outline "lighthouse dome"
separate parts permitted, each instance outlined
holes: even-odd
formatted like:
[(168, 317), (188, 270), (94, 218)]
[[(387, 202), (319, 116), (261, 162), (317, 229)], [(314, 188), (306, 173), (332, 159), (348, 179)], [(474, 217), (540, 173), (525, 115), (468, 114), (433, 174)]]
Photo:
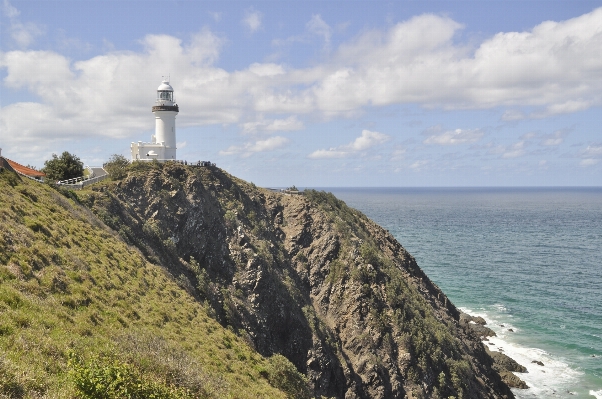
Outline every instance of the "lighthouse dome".
[(172, 87), (170, 86), (169, 81), (165, 81), (165, 79), (158, 88), (157, 90), (160, 91), (169, 91), (173, 92), (174, 91)]

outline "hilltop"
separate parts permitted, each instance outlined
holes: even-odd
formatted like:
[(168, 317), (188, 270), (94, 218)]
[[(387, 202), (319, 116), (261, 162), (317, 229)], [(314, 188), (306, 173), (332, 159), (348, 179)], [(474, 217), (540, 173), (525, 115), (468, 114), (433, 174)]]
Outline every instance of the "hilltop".
[[(0, 336), (0, 398), (27, 398), (124, 397), (128, 388), (132, 398), (286, 398), (288, 394), (307, 393), (304, 379), (283, 356), (267, 359), (256, 352), (241, 338), (214, 320), (211, 310), (180, 287), (167, 269), (149, 261), (134, 247), (125, 243), (118, 233), (110, 229), (91, 212), (72, 198), (67, 198), (48, 186), (26, 179), (20, 180), (13, 174), (0, 169)], [(103, 396), (94, 390), (95, 383), (109, 391)]]
[[(22, 396), (72, 397), (84, 371), (116, 364), (149, 387), (183, 397), (305, 397), (370, 398), (513, 398), (511, 391), (501, 379), (482, 343), (444, 293), (427, 278), (415, 261), (389, 233), (329, 193), (308, 190), (302, 197), (271, 192), (236, 178), (218, 168), (134, 162), (121, 180), (100, 183), (82, 191), (61, 193), (39, 183), (19, 181), (3, 172), (0, 217), (3, 234), (0, 244), (1, 265), (0, 314), (0, 382), (9, 381)], [(165, 360), (167, 353), (175, 353), (178, 360)]]

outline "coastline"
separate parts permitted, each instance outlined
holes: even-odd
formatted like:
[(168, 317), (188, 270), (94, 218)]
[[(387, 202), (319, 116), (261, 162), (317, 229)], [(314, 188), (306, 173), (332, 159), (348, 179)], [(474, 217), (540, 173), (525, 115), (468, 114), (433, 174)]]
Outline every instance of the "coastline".
[[(482, 317), (486, 322), (485, 326), (493, 331), (497, 336), (487, 337), (482, 341), (491, 351), (498, 351), (506, 355), (528, 370), (524, 373), (512, 372), (527, 384), (528, 389), (511, 388), (517, 399), (538, 399), (551, 397), (564, 399), (578, 397), (602, 399), (602, 390), (596, 391), (592, 389), (579, 389), (578, 385), (584, 373), (573, 368), (563, 359), (553, 355), (540, 348), (524, 346), (516, 342), (516, 337), (520, 337), (522, 332), (512, 321), (513, 316), (507, 313), (501, 317), (485, 310), (476, 310), (463, 307), (458, 307), (462, 312), (473, 317)], [(498, 305), (498, 309), (502, 312), (506, 311), (502, 305)]]
[[(602, 350), (600, 332), (601, 310), (596, 301), (602, 282), (602, 270), (598, 266), (600, 231), (602, 224), (602, 187), (565, 187), (499, 188), (332, 188), (334, 193), (353, 207), (359, 209), (389, 231), (416, 259), (419, 265), (459, 308), (471, 315), (485, 315), (488, 323), (498, 336), (493, 343), (528, 369), (529, 373), (517, 375), (533, 388), (512, 390), (519, 399), (575, 398), (602, 399)], [(544, 367), (529, 363), (534, 359), (541, 361)], [(513, 328), (514, 332), (504, 331), (500, 324)]]

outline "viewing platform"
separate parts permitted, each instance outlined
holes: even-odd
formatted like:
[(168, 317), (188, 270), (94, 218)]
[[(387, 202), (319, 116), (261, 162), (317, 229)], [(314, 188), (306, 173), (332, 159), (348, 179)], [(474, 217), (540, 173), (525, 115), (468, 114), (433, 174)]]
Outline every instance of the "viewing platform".
[(179, 112), (179, 107), (176, 103), (176, 105), (157, 105), (152, 107), (152, 112), (161, 111), (172, 111)]

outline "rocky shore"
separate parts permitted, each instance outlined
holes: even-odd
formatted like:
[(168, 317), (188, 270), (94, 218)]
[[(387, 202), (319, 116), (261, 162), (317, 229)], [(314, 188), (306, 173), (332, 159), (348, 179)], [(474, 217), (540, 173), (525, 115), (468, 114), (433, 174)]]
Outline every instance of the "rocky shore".
[[(482, 317), (469, 315), (465, 313), (460, 313), (460, 319), (461, 323), (468, 327), (482, 340), (487, 353), (493, 359), (493, 367), (500, 375), (503, 381), (511, 388), (528, 389), (528, 385), (519, 377), (513, 373), (528, 373), (527, 368), (520, 364), (510, 357), (499, 351), (491, 351), (488, 346), (488, 337), (494, 337), (497, 335), (493, 330), (486, 326), (486, 321)], [(535, 363), (543, 365), (543, 363), (536, 361), (532, 361)]]

